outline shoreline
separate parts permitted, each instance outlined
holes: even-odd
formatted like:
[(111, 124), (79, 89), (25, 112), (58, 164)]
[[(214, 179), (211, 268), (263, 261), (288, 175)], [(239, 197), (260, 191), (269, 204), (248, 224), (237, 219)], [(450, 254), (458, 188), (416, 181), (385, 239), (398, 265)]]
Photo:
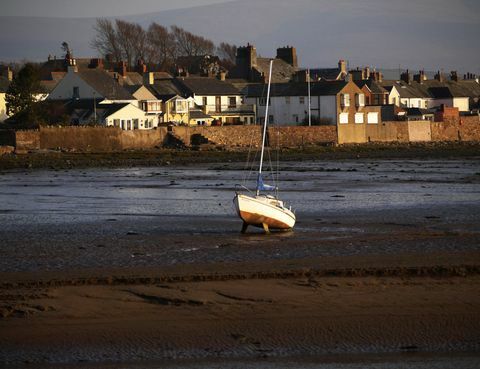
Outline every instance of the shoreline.
[[(248, 154), (248, 149), (225, 150), (221, 149), (197, 150), (182, 150), (162, 149), (141, 151), (106, 152), (102, 153), (88, 152), (77, 152), (46, 150), (21, 154), (9, 154), (0, 156), (0, 170), (23, 169), (53, 169), (98, 168), (147, 167), (179, 165), (188, 165), (194, 163), (203, 163), (207, 164), (237, 162), (244, 162)], [(408, 159), (441, 158), (470, 158), (480, 156), (480, 142), (440, 142), (438, 143), (422, 143), (396, 144), (377, 143), (335, 146), (310, 146), (302, 148), (281, 149), (282, 161), (339, 160), (356, 159)]]
[(335, 257), (304, 260), (284, 260), (276, 262), (191, 265), (173, 266), (162, 271), (153, 269), (93, 270), (63, 272), (2, 274), (0, 296), (12, 309), (0, 319), (0, 364), (54, 364), (140, 362), (165, 361), (178, 364), (185, 359), (213, 360), (222, 359), (272, 359), (286, 357), (312, 358), (335, 354), (391, 354), (479, 353), (480, 257), (479, 252), (429, 255), (415, 254), (373, 257)]

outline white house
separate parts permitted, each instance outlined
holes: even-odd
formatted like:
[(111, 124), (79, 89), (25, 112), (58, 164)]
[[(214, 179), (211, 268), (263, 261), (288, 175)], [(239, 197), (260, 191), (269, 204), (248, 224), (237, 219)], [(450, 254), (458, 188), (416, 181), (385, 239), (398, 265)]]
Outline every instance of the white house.
[[(310, 109), (313, 122), (330, 125), (343, 124), (355, 119), (362, 122), (367, 120), (364, 116), (365, 97), (362, 91), (353, 82), (341, 81), (323, 81), (310, 84)], [(307, 124), (309, 115), (309, 88), (307, 83), (291, 83), (287, 84), (272, 84), (269, 112), (269, 121), (282, 125), (296, 125)], [(266, 85), (250, 85), (246, 91), (246, 103), (257, 105), (257, 115), (259, 123), (265, 118), (266, 106)]]
[(132, 104), (128, 103), (100, 103), (93, 100), (75, 100), (66, 104), (66, 109), (69, 115), (71, 124), (76, 125), (97, 124), (105, 126), (111, 126), (118, 127), (124, 130), (143, 130), (155, 128), (154, 120), (146, 114), (143, 110)]
[(105, 101), (105, 103), (127, 103), (138, 104), (136, 100), (116, 79), (109, 75), (106, 71), (98, 69), (86, 69), (78, 70), (76, 66), (69, 66), (68, 71), (64, 78), (60, 81), (50, 93), (47, 100), (82, 100), (89, 99), (101, 101)]
[(253, 105), (245, 105), (243, 102), (243, 96), (240, 90), (229, 83), (215, 78), (204, 78), (199, 77), (195, 78), (183, 78), (174, 80), (183, 96), (187, 96), (193, 98), (195, 106), (203, 111), (206, 115), (210, 116), (224, 124), (253, 124), (255, 121), (255, 110)]
[(8, 87), (10, 83), (10, 82), (7, 78), (1, 77), (0, 78), (0, 122), (1, 122), (5, 121), (8, 117), (7, 113), (6, 102), (5, 98)]

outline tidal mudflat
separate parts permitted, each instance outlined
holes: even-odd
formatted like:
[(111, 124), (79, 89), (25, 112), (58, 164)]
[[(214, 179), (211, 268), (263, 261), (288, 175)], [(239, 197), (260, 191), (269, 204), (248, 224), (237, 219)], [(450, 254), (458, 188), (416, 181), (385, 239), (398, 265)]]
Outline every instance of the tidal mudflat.
[[(245, 175), (242, 165), (234, 163), (122, 169), (16, 170), (0, 172), (0, 365), (108, 365), (121, 362), (128, 369), (167, 359), (166, 367), (195, 365), (179, 361), (195, 359), (210, 360), (204, 367), (215, 367), (215, 360), (246, 360), (253, 367), (274, 367), (278, 358), (300, 358), (304, 366), (348, 368), (354, 363), (330, 362), (329, 355), (427, 354), (423, 363), (436, 359), (440, 369), (449, 357), (466, 367), (477, 358), (480, 347), (480, 159), (373, 159), (291, 162), (284, 164), (280, 176), (282, 196), (295, 208), (299, 221), (294, 232), (264, 236), (259, 229), (241, 236), (241, 224), (234, 214), (232, 200), (236, 184), (241, 184)], [(377, 357), (361, 361), (376, 368)], [(321, 358), (310, 363), (306, 358)]]

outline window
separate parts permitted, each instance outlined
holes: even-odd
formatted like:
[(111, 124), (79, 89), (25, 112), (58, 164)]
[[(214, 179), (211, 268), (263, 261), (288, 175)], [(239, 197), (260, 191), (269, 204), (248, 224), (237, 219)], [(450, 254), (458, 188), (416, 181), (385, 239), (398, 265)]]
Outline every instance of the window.
[(290, 104), (290, 96), (286, 96), (285, 98), (285, 102), (286, 104)]
[(139, 121), (138, 119), (134, 119), (133, 122), (133, 129), (138, 129), (139, 127)]
[(340, 124), (348, 124), (349, 120), (349, 114), (347, 113), (340, 113), (340, 117), (339, 115), (340, 120)]
[(299, 116), (295, 114), (294, 116), (293, 114), (293, 120), (296, 122), (294, 123), (299, 123)]
[(203, 97), (202, 101), (203, 99), (203, 106), (207, 106), (208, 104), (208, 97)]
[(187, 113), (188, 111), (188, 102), (185, 100), (176, 100), (175, 103), (175, 109), (176, 113)]
[(236, 108), (237, 104), (236, 103), (236, 98), (234, 97), (229, 97), (229, 108)]
[(120, 127), (120, 120), (118, 119), (114, 119), (113, 122), (113, 126), (116, 127)]
[(274, 122), (274, 116), (273, 115), (269, 115), (268, 123), (271, 124), (275, 123)]
[(148, 102), (146, 111), (148, 112), (153, 111), (161, 111), (161, 103), (159, 102)]
[(371, 112), (367, 114), (367, 123), (370, 124), (378, 124), (378, 113), (374, 112)]
[(349, 107), (350, 105), (350, 95), (348, 94), (342, 94), (340, 95), (341, 99), (341, 107)]
[(356, 113), (355, 116), (355, 123), (358, 124), (363, 124), (364, 122), (364, 114), (362, 113)]
[(127, 129), (126, 126), (126, 122), (125, 120), (121, 120), (121, 129), (125, 130)]
[(365, 95), (363, 94), (355, 94), (356, 104), (357, 107), (361, 107), (365, 106)]
[(79, 99), (80, 97), (79, 88), (80, 87), (77, 86), (73, 87), (73, 98), (75, 99)]
[(305, 97), (301, 96), (300, 98), (299, 96), (299, 103), (303, 105), (305, 104)]

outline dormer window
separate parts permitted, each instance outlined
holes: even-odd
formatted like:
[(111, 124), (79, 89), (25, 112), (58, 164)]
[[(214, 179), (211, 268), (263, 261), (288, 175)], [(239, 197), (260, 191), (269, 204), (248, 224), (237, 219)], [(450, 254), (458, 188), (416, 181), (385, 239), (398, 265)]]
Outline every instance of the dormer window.
[(355, 96), (356, 102), (356, 106), (359, 107), (364, 107), (365, 105), (365, 95), (363, 94), (356, 94)]
[(340, 103), (342, 108), (345, 107), (350, 107), (350, 95), (348, 94), (341, 94), (340, 96), (341, 100)]

